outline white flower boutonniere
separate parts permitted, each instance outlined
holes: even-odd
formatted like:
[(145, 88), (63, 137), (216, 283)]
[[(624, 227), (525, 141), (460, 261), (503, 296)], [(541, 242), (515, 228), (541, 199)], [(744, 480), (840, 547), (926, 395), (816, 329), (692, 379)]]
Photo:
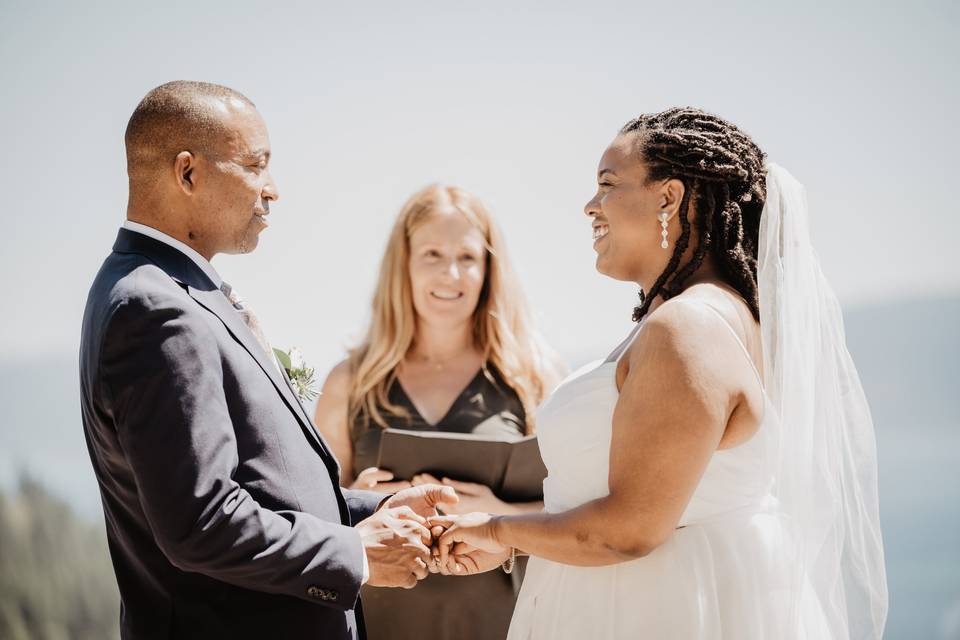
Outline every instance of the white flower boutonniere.
[(319, 394), (314, 369), (306, 364), (299, 349), (294, 347), (287, 352), (275, 348), (274, 352), (281, 365), (285, 370), (293, 388), (299, 398), (303, 402), (314, 400)]

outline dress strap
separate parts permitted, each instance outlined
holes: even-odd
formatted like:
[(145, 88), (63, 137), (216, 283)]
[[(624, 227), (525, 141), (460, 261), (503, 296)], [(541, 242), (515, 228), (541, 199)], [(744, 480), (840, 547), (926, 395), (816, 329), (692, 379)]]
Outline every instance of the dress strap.
[(719, 318), (724, 327), (729, 331), (740, 348), (751, 368), (755, 374), (762, 390), (766, 391), (763, 378), (750, 353), (739, 335), (724, 316), (712, 305), (701, 300), (695, 300), (684, 298), (674, 298), (667, 303), (684, 302), (690, 304), (695, 304), (706, 308)]
[(643, 319), (631, 331), (625, 339), (604, 359), (603, 364), (614, 363), (618, 362), (629, 347), (637, 337), (643, 324)]

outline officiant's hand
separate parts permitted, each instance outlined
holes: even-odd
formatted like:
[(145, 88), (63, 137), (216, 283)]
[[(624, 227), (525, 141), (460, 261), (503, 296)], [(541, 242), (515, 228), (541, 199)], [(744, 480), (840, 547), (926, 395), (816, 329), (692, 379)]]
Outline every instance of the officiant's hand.
[(429, 474), (424, 473), (413, 477), (411, 481), (414, 487), (424, 484), (442, 484), (453, 488), (459, 497), (459, 502), (455, 505), (440, 507), (444, 513), (455, 514), (464, 514), (476, 512), (484, 512), (498, 514), (508, 514), (513, 512), (513, 506), (496, 497), (490, 488), (482, 484), (458, 481), (447, 478), (440, 480)]
[(369, 490), (392, 494), (410, 487), (411, 483), (407, 481), (393, 481), (395, 475), (389, 471), (380, 469), (376, 467), (370, 467), (361, 471), (349, 488), (356, 489)]
[(459, 502), (459, 497), (452, 487), (435, 484), (424, 484), (401, 490), (382, 503), (382, 508), (408, 507), (420, 516), (426, 518), (438, 515), (437, 507), (445, 512), (454, 507)]
[(360, 534), (370, 573), (367, 584), (380, 587), (398, 587), (411, 588), (429, 574), (428, 566), (434, 562), (431, 547), (432, 535), (426, 524), (426, 520), (407, 505), (394, 508), (382, 508), (373, 515), (357, 524), (355, 528)]

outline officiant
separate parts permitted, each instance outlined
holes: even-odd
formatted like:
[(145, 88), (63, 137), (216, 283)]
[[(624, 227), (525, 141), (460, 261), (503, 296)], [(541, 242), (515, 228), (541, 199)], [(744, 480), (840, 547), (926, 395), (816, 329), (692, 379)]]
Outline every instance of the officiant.
[[(518, 439), (533, 432), (534, 410), (557, 381), (555, 361), (533, 330), (525, 302), (508, 261), (502, 237), (488, 211), (477, 197), (454, 186), (432, 185), (414, 194), (402, 208), (387, 242), (373, 299), (370, 325), (363, 342), (329, 373), (317, 406), (315, 422), (341, 462), (341, 484), (388, 493), (433, 479), (454, 486), (461, 499), (455, 511), (506, 514), (542, 510), (542, 502), (506, 503), (487, 486), (425, 475), (402, 479), (376, 466), (384, 428), (476, 434), (502, 440)], [(433, 574), (411, 591), (364, 588), (363, 603), (367, 630), (370, 640), (494, 639), (506, 636), (520, 583), (515, 577), (498, 571), (464, 578)]]

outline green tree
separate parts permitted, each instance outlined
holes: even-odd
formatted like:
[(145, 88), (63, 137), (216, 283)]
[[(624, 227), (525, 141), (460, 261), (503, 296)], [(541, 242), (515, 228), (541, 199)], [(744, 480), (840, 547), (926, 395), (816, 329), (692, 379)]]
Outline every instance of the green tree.
[(23, 475), (16, 492), (9, 496), (0, 490), (0, 638), (14, 640), (100, 640), (118, 637), (119, 596), (107, 549), (106, 538), (102, 525), (94, 525), (79, 518), (65, 502), (51, 494), (29, 476)]

